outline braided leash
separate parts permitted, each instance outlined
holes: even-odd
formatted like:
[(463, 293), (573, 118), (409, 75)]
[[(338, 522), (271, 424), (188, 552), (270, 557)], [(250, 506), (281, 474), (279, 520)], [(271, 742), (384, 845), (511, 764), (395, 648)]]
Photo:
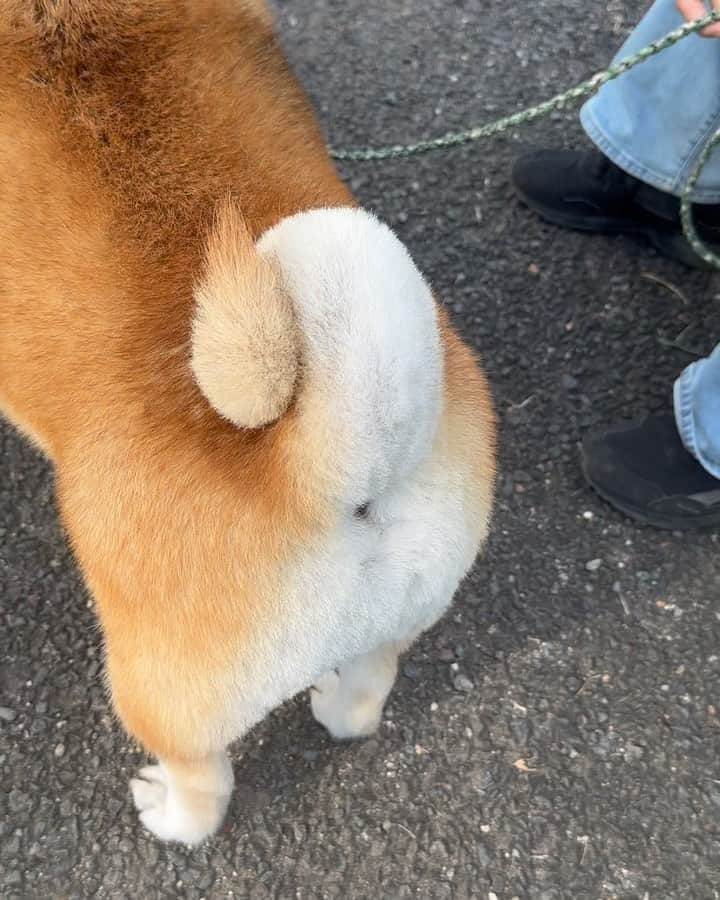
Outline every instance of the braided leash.
[[(720, 9), (681, 26), (583, 82), (539, 104), (487, 124), (412, 143), (341, 150), (330, 148), (330, 156), (339, 161), (365, 162), (405, 158), (461, 145), (492, 136), (543, 117), (549, 113), (597, 92), (603, 85), (628, 71), (649, 58), (665, 50), (714, 22), (720, 20)], [(695, 185), (713, 149), (720, 141), (720, 128), (707, 141), (681, 193), (681, 219), (684, 235), (697, 255), (710, 265), (720, 269), (720, 256), (712, 252), (701, 240), (694, 225), (690, 198)]]

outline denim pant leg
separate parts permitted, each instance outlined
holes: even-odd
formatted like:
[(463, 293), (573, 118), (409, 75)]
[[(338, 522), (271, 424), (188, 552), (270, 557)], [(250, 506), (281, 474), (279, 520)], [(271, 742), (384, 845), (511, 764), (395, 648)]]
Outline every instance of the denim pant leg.
[[(679, 195), (707, 137), (720, 127), (720, 41), (692, 35), (607, 84), (581, 109), (581, 121), (585, 131), (602, 152), (621, 168), (643, 181), (665, 192)], [(636, 51), (681, 25), (684, 20), (676, 9), (674, 0), (656, 0), (620, 50), (616, 60)], [(720, 149), (717, 149), (704, 168), (692, 198), (696, 203), (720, 203)]]
[(676, 423), (684, 445), (711, 475), (720, 479), (720, 343), (711, 355), (688, 366), (676, 381), (674, 387), (674, 403)]

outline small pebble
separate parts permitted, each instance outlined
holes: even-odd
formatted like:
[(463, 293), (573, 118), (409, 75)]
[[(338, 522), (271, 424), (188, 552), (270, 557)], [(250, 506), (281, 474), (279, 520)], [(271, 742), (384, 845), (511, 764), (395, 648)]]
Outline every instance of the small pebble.
[(418, 665), (412, 662), (406, 662), (403, 667), (403, 673), (405, 677), (413, 681), (417, 680), (420, 674), (420, 669)]
[(639, 745), (630, 742), (626, 747), (624, 754), (624, 761), (630, 763), (639, 760), (644, 756), (644, 748)]
[(462, 674), (457, 674), (453, 680), (453, 685), (456, 690), (462, 692), (467, 693), (472, 691), (474, 687), (473, 682), (466, 676)]
[(18, 714), (13, 710), (11, 708), (0, 706), (0, 720), (7, 722), (11, 722), (15, 720)]
[(62, 742), (56, 745), (54, 751), (54, 755), (59, 758), (63, 756), (65, 752), (65, 746)]
[(603, 562), (601, 558), (596, 558), (587, 562), (585, 566), (586, 570), (592, 572), (597, 571), (601, 566)]

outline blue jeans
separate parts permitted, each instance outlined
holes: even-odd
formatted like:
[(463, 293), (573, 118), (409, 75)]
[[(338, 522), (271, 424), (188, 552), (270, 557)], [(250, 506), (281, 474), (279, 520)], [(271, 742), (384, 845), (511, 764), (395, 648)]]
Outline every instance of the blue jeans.
[[(587, 134), (603, 153), (622, 169), (664, 192), (679, 195), (690, 171), (696, 162), (706, 139), (720, 127), (720, 40), (702, 38), (694, 34), (604, 86), (581, 110), (581, 122)], [(720, 347), (719, 343), (711, 355), (688, 366), (674, 384), (675, 419), (684, 444), (710, 474), (720, 479)], [(656, 0), (620, 50), (616, 59), (624, 57), (679, 26), (684, 21), (672, 0)], [(700, 203), (720, 203), (720, 153), (718, 149), (704, 167), (692, 199)]]
[[(622, 169), (662, 191), (678, 195), (698, 157), (706, 139), (720, 127), (720, 40), (692, 35), (607, 84), (583, 106), (580, 116), (583, 127), (596, 145)], [(674, 0), (656, 0), (617, 54), (615, 61), (632, 53), (676, 28), (685, 21), (676, 9)], [(702, 203), (720, 203), (720, 150), (704, 166), (693, 196), (694, 201)]]
[(716, 478), (720, 479), (720, 343), (710, 356), (693, 363), (684, 370), (674, 384), (674, 403), (676, 423), (684, 445), (698, 460), (708, 472)]

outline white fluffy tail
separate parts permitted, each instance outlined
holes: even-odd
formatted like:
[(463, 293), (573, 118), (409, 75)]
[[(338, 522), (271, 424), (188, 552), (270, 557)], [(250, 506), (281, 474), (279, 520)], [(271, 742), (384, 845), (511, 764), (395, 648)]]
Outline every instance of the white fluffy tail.
[(227, 200), (219, 209), (209, 238), (203, 279), (195, 290), (196, 310), (193, 323), (191, 365), (196, 381), (212, 406), (222, 416), (241, 428), (258, 428), (277, 420), (291, 404), (297, 381), (299, 346), (297, 327), (290, 299), (282, 289), (277, 271), (271, 261), (259, 255), (242, 217), (233, 202)]

